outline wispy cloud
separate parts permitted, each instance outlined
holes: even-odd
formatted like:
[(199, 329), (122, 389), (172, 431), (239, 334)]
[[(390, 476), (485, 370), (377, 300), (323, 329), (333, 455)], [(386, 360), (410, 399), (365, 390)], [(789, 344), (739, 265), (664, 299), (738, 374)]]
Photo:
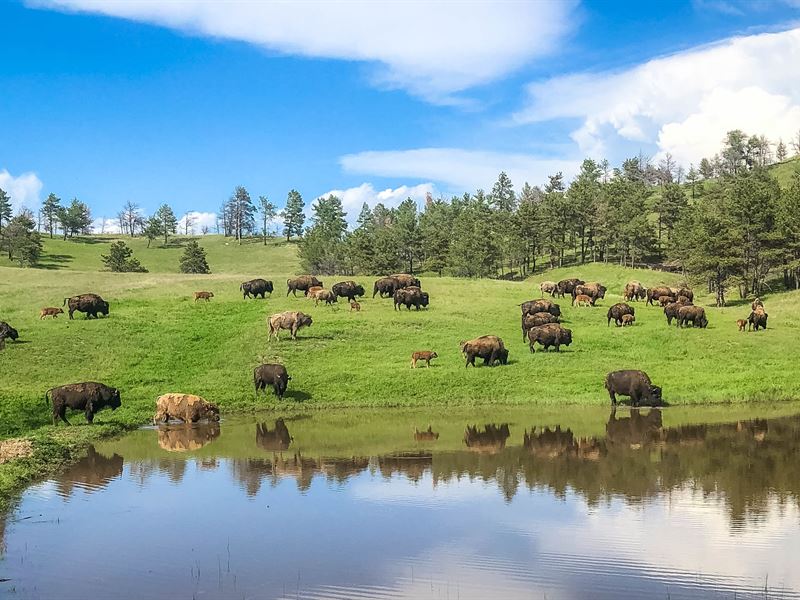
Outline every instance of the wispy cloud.
[(12, 207), (16, 211), (23, 207), (36, 211), (41, 200), (40, 196), (43, 184), (36, 174), (32, 172), (23, 173), (17, 176), (14, 176), (4, 169), (0, 171), (0, 189), (3, 189), (11, 198)]
[(345, 189), (331, 190), (319, 197), (327, 197), (333, 194), (341, 199), (343, 207), (348, 214), (348, 220), (351, 224), (356, 222), (361, 207), (365, 203), (372, 208), (380, 202), (385, 206), (391, 208), (395, 207), (408, 198), (413, 200), (422, 206), (427, 194), (436, 195), (436, 189), (433, 183), (427, 183), (411, 186), (405, 185), (394, 188), (389, 188), (377, 191), (372, 184), (366, 182), (358, 186)]

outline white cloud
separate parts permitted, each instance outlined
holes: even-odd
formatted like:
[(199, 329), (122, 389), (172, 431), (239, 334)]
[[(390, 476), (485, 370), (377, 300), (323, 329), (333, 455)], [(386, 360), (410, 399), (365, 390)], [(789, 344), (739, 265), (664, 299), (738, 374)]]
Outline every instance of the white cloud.
[(490, 190), (500, 171), (506, 171), (518, 191), (526, 181), (532, 184), (540, 184), (546, 181), (548, 175), (561, 171), (568, 177), (577, 172), (578, 161), (563, 159), (544, 159), (533, 155), (445, 148), (422, 148), (410, 150), (388, 151), (371, 151), (343, 156), (340, 161), (344, 169), (350, 172), (389, 177), (403, 177), (432, 180), (444, 183), (459, 191), (473, 191), (479, 188)]
[(217, 214), (213, 212), (206, 212), (190, 211), (178, 220), (178, 233), (183, 234), (186, 230), (186, 218), (188, 213), (191, 219), (189, 229), (189, 234), (201, 234), (203, 227), (208, 227), (209, 233), (216, 233), (216, 228)]
[(557, 49), (576, 21), (574, 10), (577, 0), (532, 2), (492, 2), (488, 0), (431, 0), (424, 2), (397, 0), (352, 0), (345, 2), (302, 0), (278, 2), (183, 0), (179, 2), (155, 2), (151, 0), (30, 0), (31, 5), (72, 11), (98, 13), (159, 25), (190, 33), (244, 41), (280, 53), (304, 56), (362, 61), (379, 64), (374, 81), (383, 86), (402, 88), (422, 97), (443, 101), (450, 94), (497, 79)]
[(91, 226), (92, 232), (96, 234), (117, 234), (121, 233), (121, 229), (118, 218), (110, 218), (100, 217), (94, 219)]
[(624, 141), (655, 145), (660, 152), (670, 152), (682, 163), (694, 162), (717, 151), (726, 132), (738, 128), (752, 134), (763, 134), (772, 139), (789, 137), (800, 128), (800, 78), (793, 76), (800, 61), (800, 28), (781, 32), (738, 37), (650, 61), (621, 72), (568, 75), (528, 85), (529, 104), (514, 116), (519, 123), (543, 122), (561, 118), (579, 118), (583, 123), (571, 135), (584, 153), (599, 157)]
[(346, 189), (328, 191), (317, 198), (325, 198), (330, 195), (334, 195), (340, 198), (348, 219), (351, 223), (355, 222), (363, 204), (367, 203), (371, 208), (380, 203), (390, 208), (397, 206), (409, 197), (421, 206), (428, 193), (436, 198), (436, 189), (433, 183), (425, 183), (413, 186), (404, 185), (396, 188), (389, 188), (377, 191), (371, 183), (363, 183), (359, 186)]
[(0, 170), (0, 189), (3, 189), (11, 198), (11, 203), (15, 212), (24, 206), (35, 212), (41, 200), (40, 195), (43, 186), (42, 182), (35, 173), (27, 172), (15, 177), (10, 174), (6, 169)]

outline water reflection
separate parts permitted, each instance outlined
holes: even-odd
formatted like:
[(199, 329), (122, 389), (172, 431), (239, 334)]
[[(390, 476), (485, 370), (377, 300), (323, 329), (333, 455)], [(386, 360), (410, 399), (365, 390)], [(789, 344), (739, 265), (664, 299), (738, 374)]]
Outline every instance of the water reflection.
[(464, 444), (470, 449), (479, 452), (497, 452), (505, 448), (506, 441), (510, 436), (509, 426), (507, 422), (501, 425), (486, 424), (482, 430), (478, 430), (477, 426), (467, 426), (464, 435)]
[(218, 422), (208, 423), (184, 423), (158, 426), (158, 444), (160, 448), (172, 452), (183, 452), (196, 451), (216, 439), (220, 434), (220, 426)]
[(124, 462), (123, 457), (115, 453), (108, 457), (97, 452), (94, 447), (90, 446), (86, 456), (71, 467), (68, 473), (56, 479), (56, 490), (60, 496), (69, 498), (77, 488), (86, 493), (96, 492), (104, 488), (114, 479), (122, 475)]
[(279, 418), (275, 422), (273, 430), (269, 430), (267, 423), (259, 423), (256, 428), (256, 442), (259, 447), (268, 451), (281, 451), (289, 449), (292, 439), (283, 419)]

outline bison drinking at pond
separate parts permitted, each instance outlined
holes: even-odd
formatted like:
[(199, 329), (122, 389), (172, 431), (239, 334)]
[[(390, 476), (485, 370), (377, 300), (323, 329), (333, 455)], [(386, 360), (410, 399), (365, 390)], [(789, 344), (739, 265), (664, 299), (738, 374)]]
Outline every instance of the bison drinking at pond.
[(653, 406), (660, 404), (662, 392), (661, 388), (653, 385), (648, 375), (642, 371), (636, 370), (620, 370), (608, 373), (605, 379), (605, 387), (608, 391), (613, 405), (617, 404), (616, 394), (618, 394), (630, 397), (633, 406), (639, 406), (643, 399)]
[(265, 279), (258, 278), (244, 282), (240, 284), (240, 290), (243, 294), (243, 299), (247, 299), (251, 297), (255, 299), (260, 295), (262, 299), (265, 299), (265, 295), (269, 292), (270, 296), (273, 291), (273, 282)]
[(345, 281), (337, 283), (332, 286), (331, 291), (338, 297), (342, 297), (346, 298), (351, 302), (356, 301), (356, 297), (363, 297), (365, 293), (364, 287), (353, 281)]
[(475, 366), (475, 357), (484, 359), (484, 366), (494, 366), (498, 360), (503, 364), (507, 364), (508, 351), (505, 347), (502, 339), (497, 336), (491, 335), (486, 335), (464, 342), (463, 340), (460, 344), (461, 351), (466, 359), (465, 368), (470, 365)]
[(316, 286), (323, 287), (323, 282), (319, 280), (314, 276), (310, 275), (302, 275), (291, 279), (287, 279), (287, 297), (291, 292), (296, 298), (296, 291), (300, 290), (304, 292), (304, 295), (307, 295), (309, 288)]
[(523, 343), (527, 338), (528, 332), (531, 328), (551, 323), (558, 323), (559, 318), (547, 312), (540, 312), (532, 314), (522, 314), (522, 325)]
[(623, 315), (635, 315), (634, 309), (626, 303), (618, 303), (609, 308), (607, 315), (607, 326), (609, 326), (612, 319), (614, 320), (616, 326), (621, 326), (623, 323)]
[(279, 338), (279, 331), (282, 329), (290, 330), (292, 340), (296, 339), (299, 328), (311, 326), (313, 322), (312, 317), (299, 311), (287, 311), (271, 315), (268, 319), (269, 331), (268, 340), (274, 336), (277, 341)]
[(683, 327), (692, 322), (693, 327), (706, 328), (708, 324), (708, 321), (703, 307), (691, 305), (684, 305), (679, 308), (678, 313), (678, 327)]
[(535, 352), (534, 344), (538, 342), (546, 352), (552, 345), (558, 353), (561, 345), (568, 346), (572, 343), (572, 331), (557, 324), (548, 324), (531, 328), (528, 332), (529, 347), (532, 354)]
[(113, 411), (121, 405), (120, 393), (118, 389), (96, 382), (84, 382), (82, 383), (70, 384), (52, 388), (45, 393), (45, 399), (50, 401), (52, 405), (53, 424), (57, 425), (59, 418), (66, 424), (70, 424), (66, 417), (67, 408), (84, 412), (87, 422), (92, 423), (95, 414), (105, 407), (110, 407)]
[(99, 313), (105, 316), (109, 315), (109, 304), (98, 295), (89, 293), (71, 297), (65, 299), (61, 306), (68, 305), (69, 320), (73, 320), (73, 313), (76, 311), (85, 313), (87, 318), (93, 317), (97, 318)]
[(157, 409), (153, 419), (153, 423), (168, 423), (171, 419), (189, 423), (195, 423), (199, 421), (218, 421), (220, 417), (218, 407), (199, 396), (191, 394), (177, 393), (167, 393), (157, 399)]
[(253, 374), (256, 398), (260, 390), (265, 390), (268, 385), (272, 386), (276, 396), (280, 399), (282, 399), (286, 391), (288, 385), (288, 381), (292, 379), (289, 375), (284, 365), (271, 363), (269, 364), (263, 364), (255, 368)]
[(396, 290), (393, 295), (394, 305), (395, 310), (399, 310), (399, 305), (405, 305), (408, 311), (414, 305), (417, 311), (422, 307), (427, 307), (429, 303), (429, 296), (427, 292), (422, 292), (417, 286), (412, 286), (405, 288)]

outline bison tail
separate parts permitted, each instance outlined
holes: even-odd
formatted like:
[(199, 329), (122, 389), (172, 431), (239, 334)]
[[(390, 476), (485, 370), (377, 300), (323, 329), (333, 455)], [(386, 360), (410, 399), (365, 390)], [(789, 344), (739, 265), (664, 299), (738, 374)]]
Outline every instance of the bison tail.
[(64, 298), (64, 300), (62, 304), (62, 307), (66, 305), (69, 299), (70, 298)]
[(52, 390), (52, 389), (48, 390), (47, 390), (44, 395), (45, 404), (50, 404), (51, 402), (50, 394)]

